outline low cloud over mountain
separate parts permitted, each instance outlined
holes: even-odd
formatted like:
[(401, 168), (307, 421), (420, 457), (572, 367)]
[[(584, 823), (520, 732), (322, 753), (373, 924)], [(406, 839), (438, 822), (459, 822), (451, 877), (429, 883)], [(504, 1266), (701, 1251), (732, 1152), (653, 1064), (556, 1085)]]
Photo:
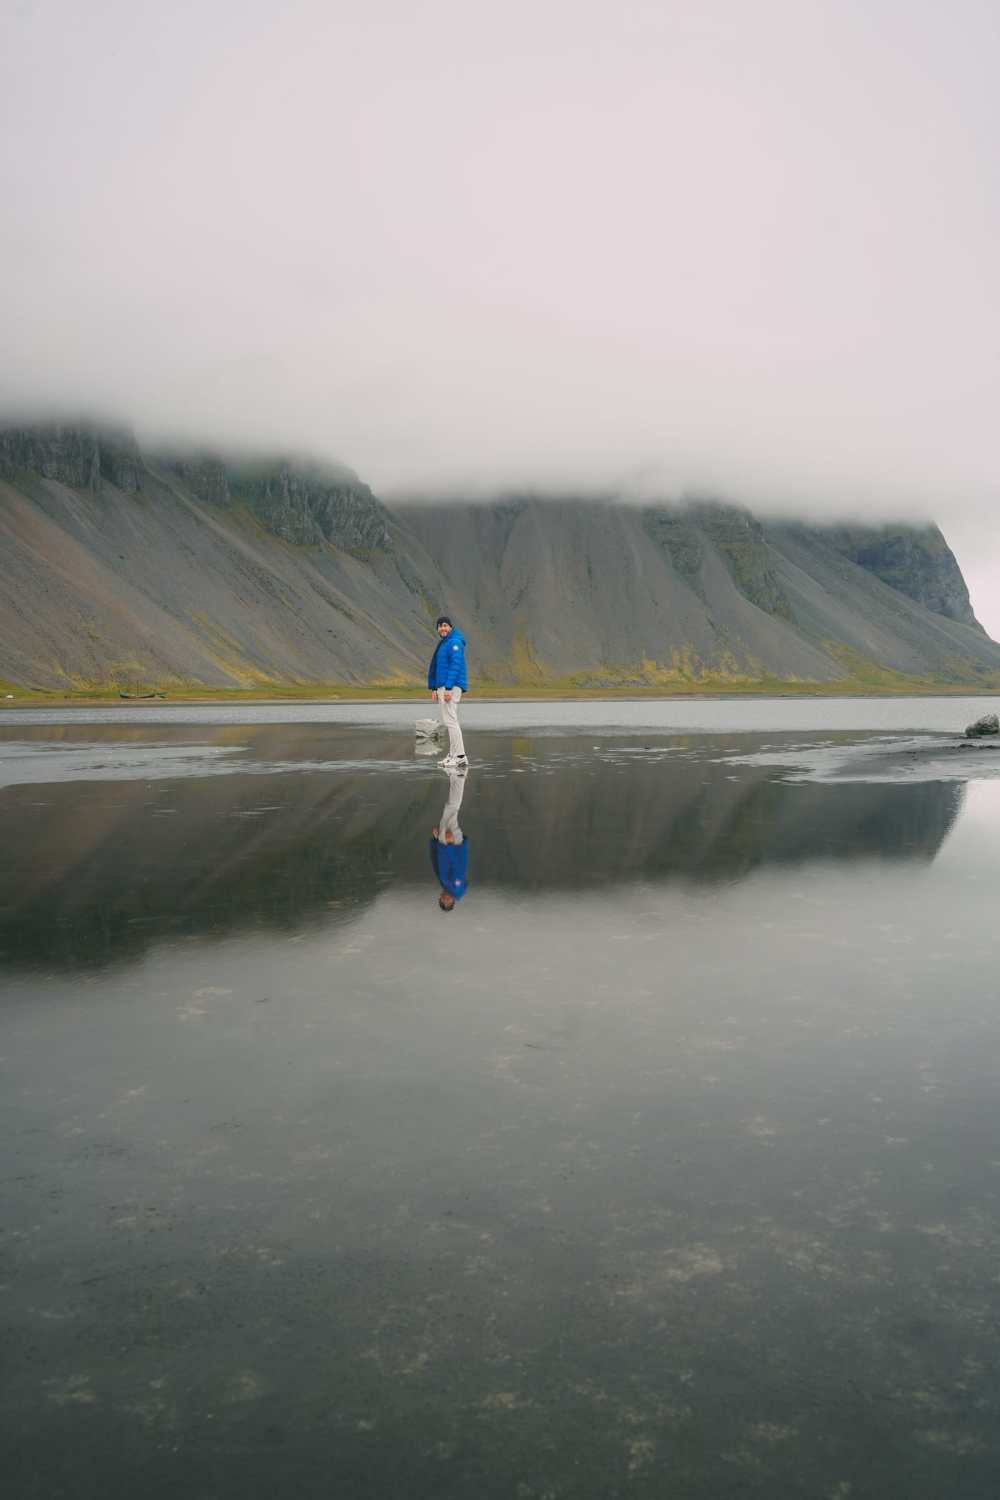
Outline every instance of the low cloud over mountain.
[(176, 433), (239, 449), (257, 443), (350, 460), (386, 498), (542, 488), (555, 493), (721, 494), (762, 514), (940, 522), (965, 563), (989, 628), (1000, 630), (995, 394), (1000, 325), (996, 248), (1000, 182), (996, 8), (976, 0), (945, 8), (925, 0), (712, 0), (612, 7), (594, 0), (514, 1), (497, 10), (438, 0), (416, 7), (393, 0), (303, 0), (138, 7), (130, 0), (16, 2), (0, 14), (2, 368), (0, 404), (128, 412), (148, 440)]

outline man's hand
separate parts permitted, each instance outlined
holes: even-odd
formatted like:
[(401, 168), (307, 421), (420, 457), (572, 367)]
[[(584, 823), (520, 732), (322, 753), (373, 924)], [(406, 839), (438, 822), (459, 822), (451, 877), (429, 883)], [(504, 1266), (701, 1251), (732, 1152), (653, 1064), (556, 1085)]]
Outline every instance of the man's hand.
[(443, 694), (445, 702), (452, 702), (452, 691), (449, 689), (445, 689)]
[(435, 689), (430, 692), (431, 701), (437, 702), (437, 690)]

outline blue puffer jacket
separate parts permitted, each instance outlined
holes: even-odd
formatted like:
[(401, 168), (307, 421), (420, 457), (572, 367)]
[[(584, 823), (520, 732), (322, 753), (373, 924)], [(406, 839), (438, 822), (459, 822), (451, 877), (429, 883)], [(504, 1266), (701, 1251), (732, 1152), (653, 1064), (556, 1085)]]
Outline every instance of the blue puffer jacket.
[(430, 663), (428, 675), (428, 686), (430, 690), (459, 687), (463, 693), (467, 691), (467, 671), (465, 657), (465, 639), (462, 632), (454, 626), (450, 633), (439, 642)]
[(469, 847), (467, 838), (460, 844), (440, 843), (437, 838), (430, 839), (430, 853), (431, 865), (442, 888), (450, 893), (457, 903), (466, 893), (468, 882), (468, 867)]

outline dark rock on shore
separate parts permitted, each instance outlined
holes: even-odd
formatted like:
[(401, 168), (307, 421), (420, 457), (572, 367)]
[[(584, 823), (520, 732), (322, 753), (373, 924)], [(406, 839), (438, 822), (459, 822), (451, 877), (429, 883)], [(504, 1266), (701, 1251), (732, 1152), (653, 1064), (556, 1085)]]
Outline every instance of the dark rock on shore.
[(1000, 720), (995, 712), (983, 716), (966, 727), (965, 734), (967, 738), (974, 738), (1000, 734)]

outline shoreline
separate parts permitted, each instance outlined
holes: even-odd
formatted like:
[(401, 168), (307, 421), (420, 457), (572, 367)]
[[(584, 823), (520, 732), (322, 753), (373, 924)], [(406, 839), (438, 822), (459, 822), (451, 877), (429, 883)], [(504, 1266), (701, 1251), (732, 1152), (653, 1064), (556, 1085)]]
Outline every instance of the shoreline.
[[(479, 701), (500, 702), (684, 701), (856, 699), (955, 698), (1000, 699), (1000, 689), (969, 686), (871, 687), (854, 683), (836, 687), (785, 689), (754, 686), (743, 690), (710, 688), (673, 691), (651, 688), (592, 689), (494, 688), (475, 690), (464, 697), (464, 703)], [(125, 715), (134, 707), (259, 705), (346, 706), (390, 702), (432, 706), (426, 690), (392, 689), (363, 689), (348, 693), (320, 693), (229, 691), (197, 693), (181, 692), (160, 697), (123, 699), (112, 694), (83, 694), (29, 693), (9, 699), (0, 698), (0, 710), (44, 708), (120, 708)]]

